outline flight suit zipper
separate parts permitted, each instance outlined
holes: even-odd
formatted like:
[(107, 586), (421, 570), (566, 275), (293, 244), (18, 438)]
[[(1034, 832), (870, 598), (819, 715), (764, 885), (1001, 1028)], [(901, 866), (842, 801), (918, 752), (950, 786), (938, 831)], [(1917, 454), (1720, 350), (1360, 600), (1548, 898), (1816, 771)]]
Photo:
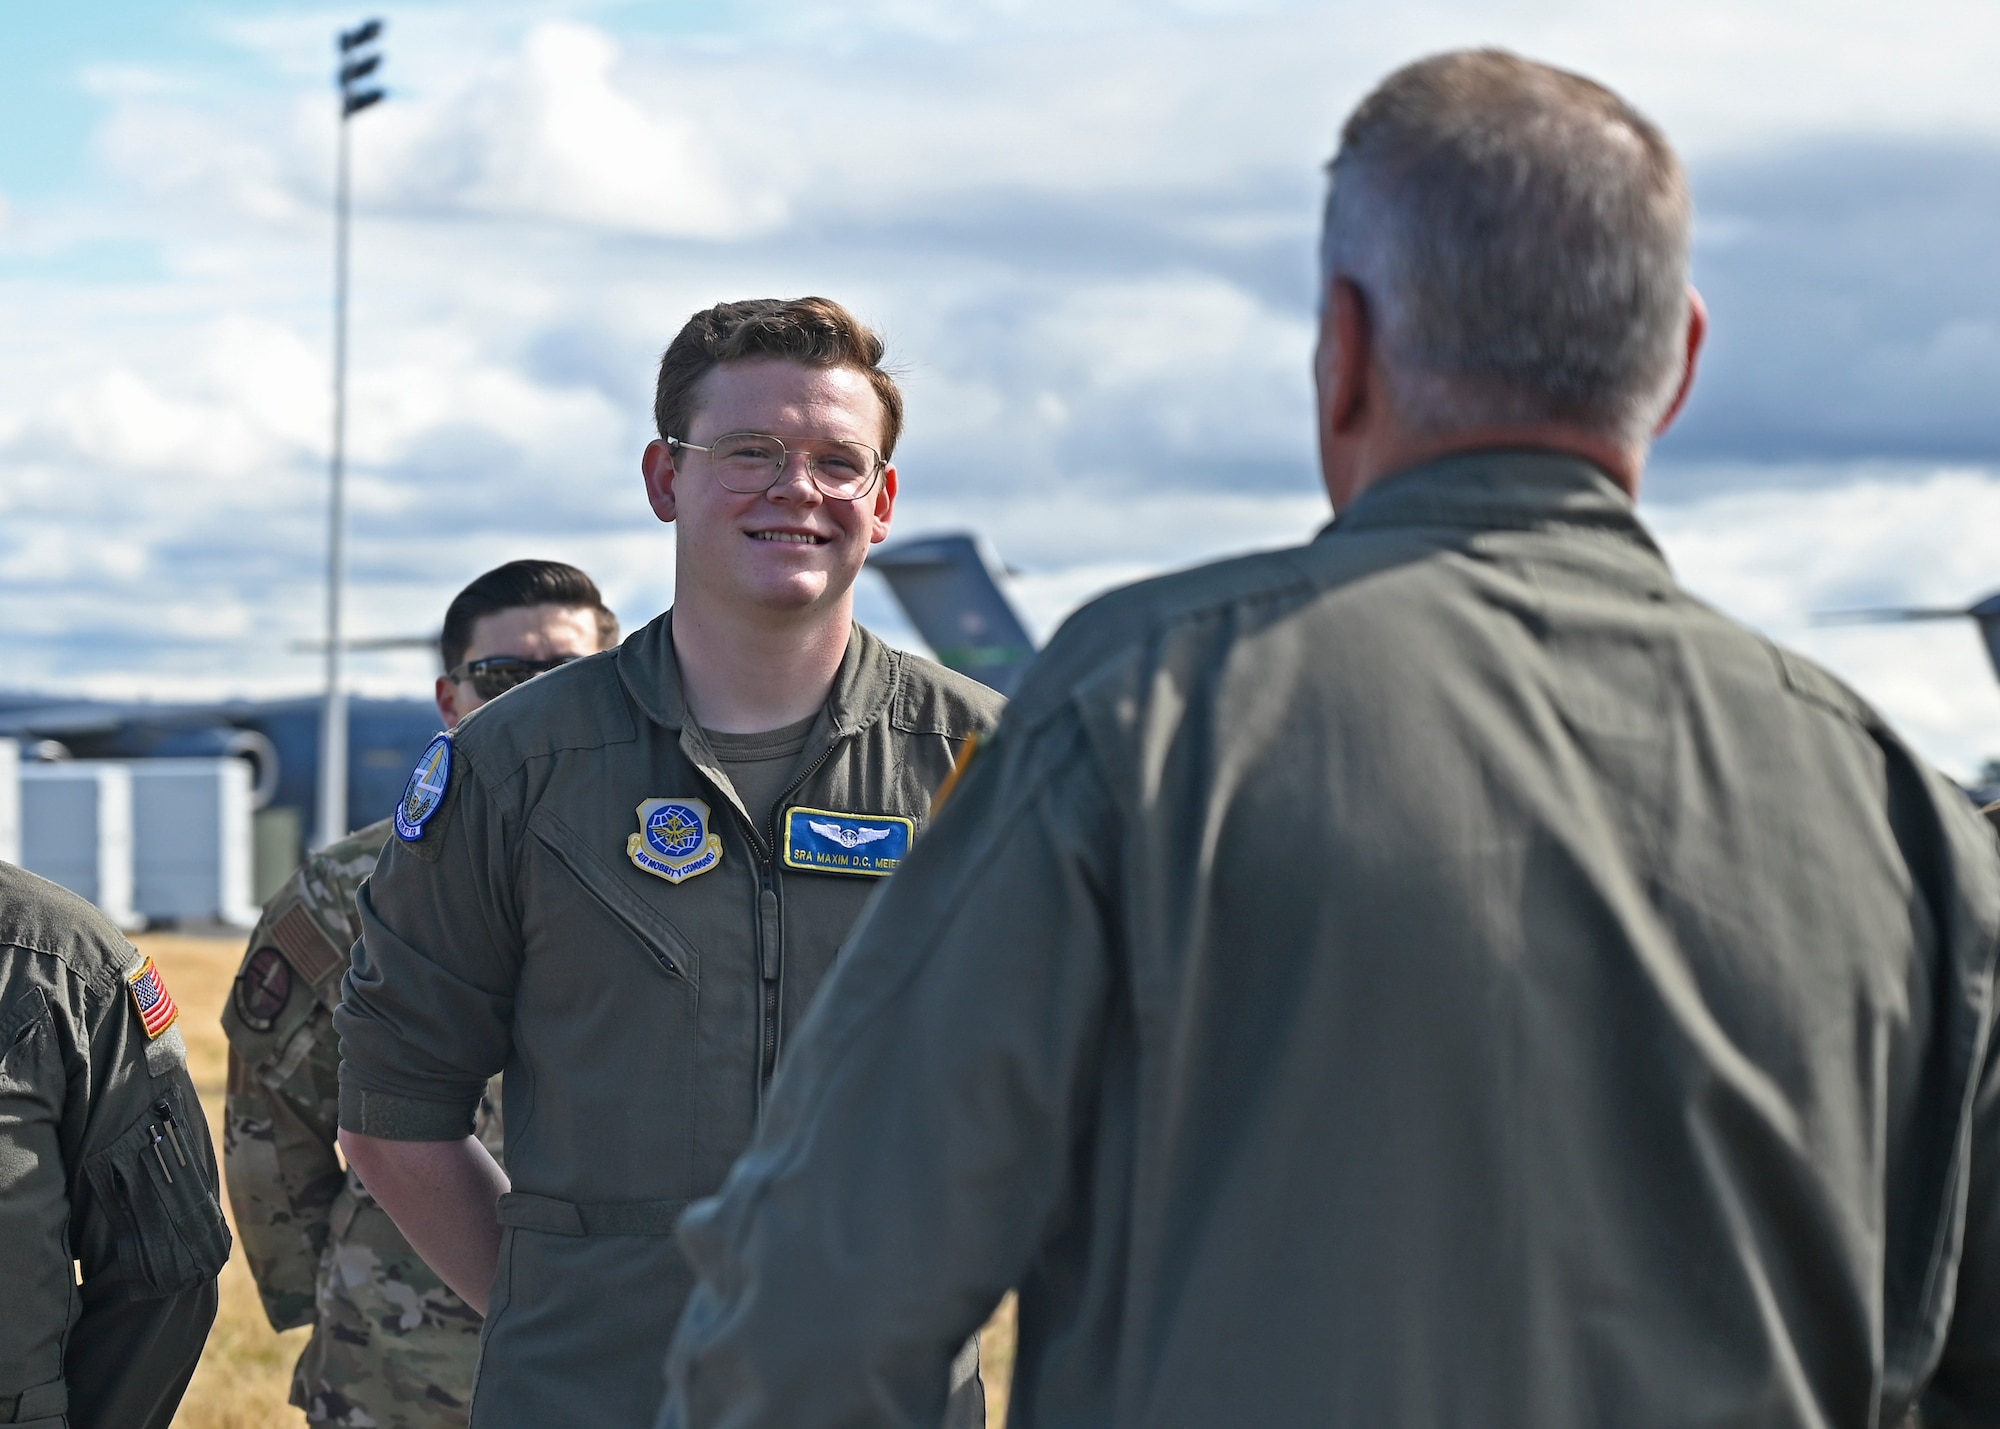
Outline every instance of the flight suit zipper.
[(759, 929), (763, 1001), (762, 1019), (763, 1033), (759, 1064), (759, 1099), (774, 1073), (777, 1049), (779, 1013), (778, 996), (780, 964), (779, 949), (779, 911), (773, 862), (767, 860), (760, 866)]
[[(837, 738), (774, 801), (767, 825), (763, 830), (741, 813), (749, 840), (758, 857), (757, 919), (761, 986), (760, 1031), (756, 1098), (757, 1118), (761, 1122), (766, 1092), (775, 1072), (776, 1060), (781, 1047), (782, 995), (782, 961), (781, 912), (778, 888), (778, 813), (832, 756), (841, 741)], [(728, 800), (729, 808), (736, 810), (737, 800)]]

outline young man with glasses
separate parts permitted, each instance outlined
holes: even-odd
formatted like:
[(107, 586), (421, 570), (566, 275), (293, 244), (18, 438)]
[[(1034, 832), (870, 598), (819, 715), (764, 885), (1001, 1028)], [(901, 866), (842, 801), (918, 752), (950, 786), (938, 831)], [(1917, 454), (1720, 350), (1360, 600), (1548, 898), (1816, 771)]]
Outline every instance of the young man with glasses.
[[(394, 819), (386, 818), (315, 853), (265, 907), (222, 1020), (230, 1042), (224, 1170), (248, 1262), (273, 1328), (315, 1327), (295, 1371), (291, 1399), (312, 1424), (366, 1429), (427, 1429), (466, 1424), (481, 1319), (427, 1267), (352, 1171), (342, 1170), (335, 1144), (339, 1054), (331, 1014), (359, 927), (354, 897), (393, 834)], [(617, 644), (618, 622), (585, 572), (558, 562), (520, 559), (487, 572), (462, 590), (448, 608), (439, 645), (445, 672), (436, 682), (435, 700), (446, 729), (534, 675)], [(501, 1154), (498, 1078), (478, 1105), (477, 1132), (484, 1146)]]
[[(417, 769), (380, 869), (360, 899), (364, 934), (341, 1001), (341, 1143), (377, 1195), (444, 1278), (488, 1316), (471, 1422), (481, 1429), (648, 1423), (663, 1393), (663, 1356), (693, 1277), (672, 1234), (681, 1209), (715, 1189), (754, 1131), (782, 1053), (870, 894), (901, 863), (966, 742), (998, 719), (1000, 698), (985, 687), (888, 646), (852, 621), (852, 589), (869, 547), (889, 534), (903, 399), (882, 365), (882, 341), (835, 302), (811, 299), (728, 303), (695, 315), (663, 355), (643, 476), (653, 512), (676, 527), (676, 604), (617, 651), (541, 678), (431, 751)], [(481, 1087), (506, 1068), (509, 1166), (504, 1174), (471, 1133)], [(948, 1424), (984, 1422), (975, 1352), (953, 1367)]]

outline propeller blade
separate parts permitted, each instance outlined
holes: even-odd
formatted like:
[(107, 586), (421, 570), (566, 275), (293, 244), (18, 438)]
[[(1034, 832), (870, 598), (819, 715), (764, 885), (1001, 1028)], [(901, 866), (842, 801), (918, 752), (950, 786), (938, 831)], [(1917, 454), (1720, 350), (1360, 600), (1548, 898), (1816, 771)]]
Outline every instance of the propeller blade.
[(1894, 609), (1841, 611), (1815, 613), (1811, 618), (1811, 623), (1816, 626), (1918, 622), (1968, 618), (1974, 616), (1974, 611), (1958, 608), (1902, 608)]
[[(414, 635), (395, 637), (351, 638), (342, 640), (342, 649), (350, 651), (378, 651), (402, 649), (425, 649), (433, 651), (437, 649), (439, 636), (434, 635)], [(293, 640), (288, 647), (292, 652), (307, 653), (325, 652), (328, 643), (325, 639)]]

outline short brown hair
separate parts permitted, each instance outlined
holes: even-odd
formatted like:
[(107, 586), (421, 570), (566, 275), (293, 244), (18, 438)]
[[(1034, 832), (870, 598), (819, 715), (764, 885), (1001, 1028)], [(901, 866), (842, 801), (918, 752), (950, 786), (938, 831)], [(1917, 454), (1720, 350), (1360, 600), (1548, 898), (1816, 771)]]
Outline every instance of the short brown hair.
[(1550, 419), (1580, 422), (1621, 438), (1644, 439), (1670, 399), (1683, 359), (1692, 210), (1684, 167), (1659, 129), (1614, 92), (1582, 76), (1490, 48), (1437, 55), (1407, 66), (1386, 79), (1349, 117), (1332, 163), (1322, 251), (1323, 282), (1343, 276), (1357, 283), (1374, 313), (1396, 404), (1419, 429)]
[(835, 300), (811, 296), (791, 300), (757, 299), (718, 304), (691, 317), (661, 357), (653, 412), (660, 439), (686, 438), (696, 408), (696, 389), (709, 372), (727, 362), (780, 359), (812, 367), (849, 367), (866, 374), (883, 407), (882, 457), (892, 456), (903, 422), (903, 399), (895, 380), (883, 367), (884, 344), (881, 337)]
[(567, 563), (545, 560), (527, 559), (512, 561), (483, 573), (457, 594), (447, 610), (440, 639), (440, 656), (447, 674), (463, 661), (478, 618), (516, 608), (543, 605), (590, 610), (594, 615), (600, 651), (618, 644), (620, 630), (617, 618), (605, 605), (598, 588), (585, 572)]

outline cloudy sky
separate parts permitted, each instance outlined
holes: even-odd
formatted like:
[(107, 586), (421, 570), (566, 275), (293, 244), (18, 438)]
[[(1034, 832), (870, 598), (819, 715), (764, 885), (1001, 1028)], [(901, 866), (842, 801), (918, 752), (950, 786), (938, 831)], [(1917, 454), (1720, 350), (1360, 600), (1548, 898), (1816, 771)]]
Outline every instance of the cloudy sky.
[[(1686, 0), (1676, 3), (1019, 0), (390, 5), (386, 104), (358, 118), (351, 429), (355, 633), (423, 632), (463, 580), (504, 558), (551, 554), (589, 567), (630, 625), (671, 603), (672, 539), (646, 512), (637, 478), (654, 358), (688, 312), (728, 296), (828, 292), (886, 331), (911, 399), (898, 534), (977, 527), (1020, 572), (1014, 591), (1040, 630), (1111, 582), (1308, 535), (1327, 515), (1310, 460), (1307, 371), (1318, 167), (1346, 110), (1390, 67), (1433, 48), (1493, 42), (1589, 71), (1663, 122), (1692, 162), (1700, 211), (1696, 273), (1715, 318), (1710, 358), (1690, 412), (1658, 454), (1644, 505), (1684, 580), (1726, 609), (1831, 664), (1961, 777), (2000, 751), (2000, 695), (1970, 625), (1817, 629), (1811, 612), (1885, 602), (1962, 604), (2000, 585), (2000, 12), (1988, 1)], [(331, 290), (332, 32), (367, 12), (241, 1), (106, 0), (87, 6), (0, 4), (0, 685), (168, 698), (310, 689), (316, 663), (287, 649), (322, 622)], [(422, 694), (431, 670), (409, 653), (360, 658), (356, 683), (374, 693)], [(870, 586), (863, 618), (911, 640), (884, 593)]]

